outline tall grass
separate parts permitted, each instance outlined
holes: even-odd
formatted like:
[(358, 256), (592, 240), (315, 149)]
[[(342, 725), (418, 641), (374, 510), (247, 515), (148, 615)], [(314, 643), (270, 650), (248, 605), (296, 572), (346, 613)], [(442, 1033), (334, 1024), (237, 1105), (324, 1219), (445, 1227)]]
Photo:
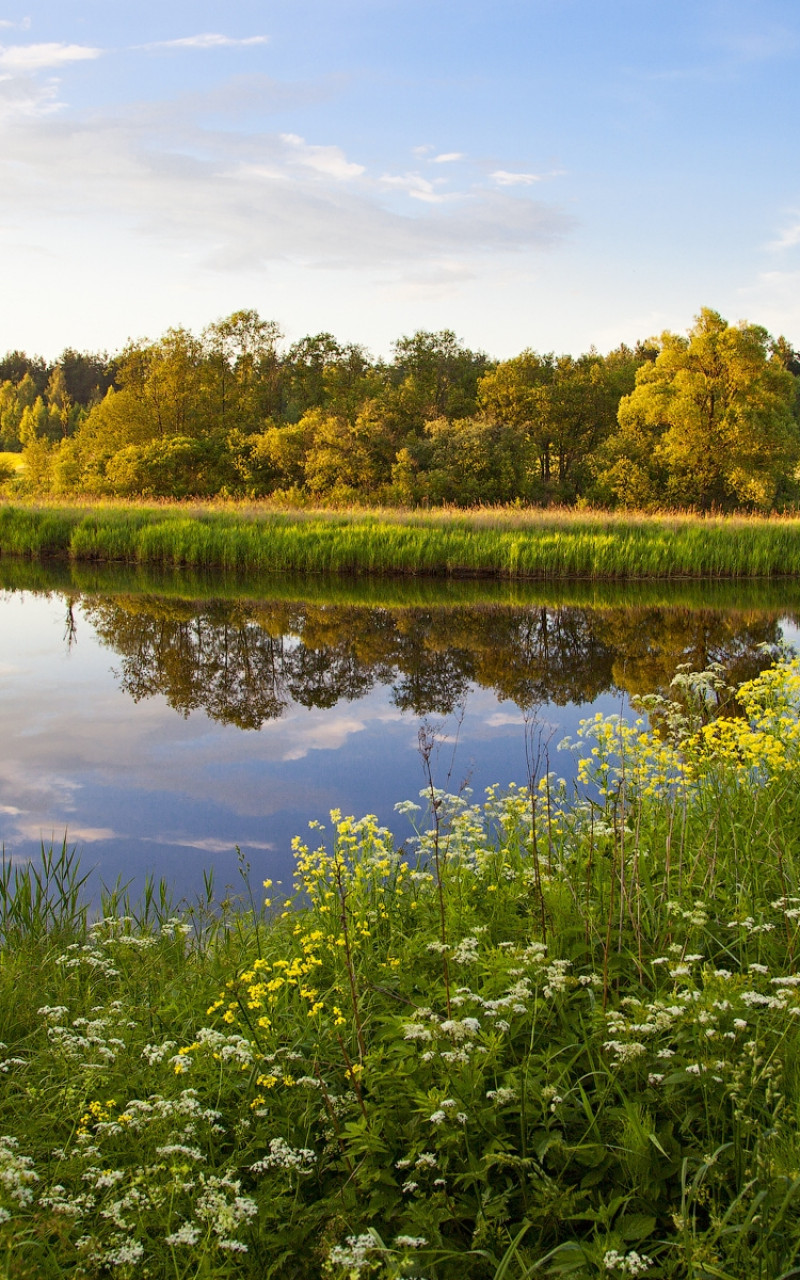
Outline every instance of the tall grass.
[(0, 1073), (0, 1259), (8, 1277), (242, 1277), (509, 1280), (513, 1277), (666, 1277), (675, 1280), (790, 1280), (800, 1264), (800, 825), (800, 669), (782, 663), (740, 689), (734, 713), (717, 671), (678, 677), (674, 700), (649, 705), (653, 727), (597, 716), (582, 727), (579, 793), (572, 796), (549, 770), (549, 748), (534, 720), (529, 724), (531, 778), (480, 803), (441, 792), (430, 773), (421, 804), (402, 804), (415, 833), (401, 852), (375, 820), (336, 813), (295, 844), (298, 898), (287, 906), (270, 886), (211, 907), (212, 893), (178, 913), (153, 887), (138, 910), (117, 891), (93, 921), (74, 897), (75, 868), (66, 851), (4, 878), (0, 902)]
[(215, 566), (228, 571), (368, 575), (494, 576), (507, 579), (574, 577), (593, 579), (786, 576), (800, 574), (800, 519), (669, 516), (655, 517), (563, 512), (481, 512), (472, 514), (324, 513), (242, 509), (98, 506), (94, 509), (4, 506), (0, 511), (0, 555), (65, 556), (80, 561), (113, 561), (199, 568)]

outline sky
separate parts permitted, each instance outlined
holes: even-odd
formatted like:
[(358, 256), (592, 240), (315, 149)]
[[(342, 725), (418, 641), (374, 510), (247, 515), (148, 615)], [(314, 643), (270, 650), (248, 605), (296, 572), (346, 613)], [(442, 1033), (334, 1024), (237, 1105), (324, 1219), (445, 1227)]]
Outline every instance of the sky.
[(576, 353), (688, 328), (703, 305), (761, 325), (800, 346), (800, 11), (797, 0), (491, 0), (120, 0), (22, 0), (0, 7), (0, 350), (19, 348), (54, 359), (65, 347), (116, 352), (130, 339), (157, 338), (170, 326), (202, 327), (240, 308), (252, 308), (280, 324), (286, 343), (326, 330), (386, 357), (401, 334), (449, 328), (469, 346), (503, 359), (527, 349)]

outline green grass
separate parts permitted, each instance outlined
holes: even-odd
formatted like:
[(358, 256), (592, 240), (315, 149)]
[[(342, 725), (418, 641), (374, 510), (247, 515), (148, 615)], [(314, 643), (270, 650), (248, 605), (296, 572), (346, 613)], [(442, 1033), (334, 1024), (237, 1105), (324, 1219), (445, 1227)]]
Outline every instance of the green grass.
[(188, 566), (6, 555), (0, 557), (0, 590), (63, 591), (106, 596), (145, 594), (186, 601), (219, 600), (259, 602), (267, 600), (385, 608), (499, 605), (514, 607), (557, 607), (620, 608), (625, 606), (663, 608), (674, 607), (772, 611), (782, 613), (800, 613), (800, 580), (781, 578), (694, 580), (624, 579), (608, 580), (414, 576), (227, 572), (208, 566)]
[(90, 507), (4, 505), (0, 510), (0, 555), (63, 556), (82, 562), (108, 562), (219, 569), (233, 573), (299, 573), (321, 575), (487, 576), (513, 580), (571, 578), (598, 580), (690, 577), (732, 578), (800, 575), (800, 519), (785, 518), (611, 515), (602, 513), (490, 511), (418, 514), (296, 511), (291, 513), (266, 508), (97, 505)]
[(403, 804), (417, 834), (402, 854), (373, 818), (332, 817), (296, 845), (298, 899), (286, 906), (270, 884), (239, 898), (173, 909), (165, 890), (151, 885), (138, 905), (110, 892), (94, 920), (81, 904), (80, 869), (66, 848), (31, 869), (5, 862), (0, 875), (0, 1268), (6, 1277), (235, 1277), (505, 1280), (544, 1276), (742, 1280), (790, 1280), (800, 1260), (800, 825), (800, 670), (786, 663), (739, 690), (737, 711), (715, 672), (677, 678), (673, 701), (649, 707), (658, 731), (600, 716), (584, 725), (577, 796), (546, 774), (548, 746), (530, 725), (530, 785), (489, 793), (483, 803), (441, 793), (431, 775), (422, 808)]

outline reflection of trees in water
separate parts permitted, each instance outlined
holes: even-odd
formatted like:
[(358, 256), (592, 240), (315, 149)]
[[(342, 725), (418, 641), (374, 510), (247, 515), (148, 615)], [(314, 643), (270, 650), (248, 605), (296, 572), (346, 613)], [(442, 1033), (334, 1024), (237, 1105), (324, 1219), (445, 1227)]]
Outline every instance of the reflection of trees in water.
[(391, 685), (395, 705), (420, 715), (449, 713), (473, 682), (523, 706), (544, 703), (590, 702), (606, 690), (623, 689), (631, 693), (664, 692), (681, 663), (700, 670), (713, 660), (725, 667), (734, 683), (752, 676), (771, 661), (761, 646), (776, 646), (780, 638), (777, 613), (681, 608), (514, 607), (498, 605), (398, 609), (272, 602), (176, 601), (154, 596), (119, 596), (88, 599), (84, 608), (100, 639), (121, 657), (120, 684), (136, 701), (159, 693), (182, 715), (201, 708), (214, 719), (251, 729), (281, 716), (292, 703), (322, 708), (361, 697), (376, 684)]

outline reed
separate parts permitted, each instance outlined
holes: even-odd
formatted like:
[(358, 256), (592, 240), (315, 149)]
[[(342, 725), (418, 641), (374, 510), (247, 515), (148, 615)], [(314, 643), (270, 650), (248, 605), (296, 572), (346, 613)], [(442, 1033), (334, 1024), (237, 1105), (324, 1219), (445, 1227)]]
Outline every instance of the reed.
[(800, 519), (786, 518), (612, 515), (607, 513), (482, 511), (472, 513), (288, 512), (267, 508), (96, 506), (92, 508), (6, 505), (0, 511), (0, 555), (61, 557), (80, 562), (109, 562), (194, 568), (218, 568), (235, 573), (300, 573), (313, 575), (487, 577), (517, 580), (571, 578), (598, 580), (696, 577), (707, 578), (783, 577), (800, 575)]

